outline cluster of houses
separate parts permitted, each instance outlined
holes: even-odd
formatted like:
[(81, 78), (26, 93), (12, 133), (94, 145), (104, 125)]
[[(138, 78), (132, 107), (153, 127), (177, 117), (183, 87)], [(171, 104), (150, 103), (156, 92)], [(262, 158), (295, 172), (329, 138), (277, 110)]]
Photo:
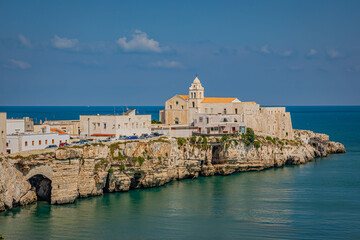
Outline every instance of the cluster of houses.
[(284, 107), (261, 107), (255, 102), (241, 102), (238, 98), (220, 97), (205, 97), (204, 90), (197, 76), (190, 86), (188, 95), (176, 95), (165, 102), (165, 109), (160, 111), (159, 116), (160, 124), (151, 124), (151, 115), (137, 115), (134, 109), (128, 110), (120, 115), (80, 115), (80, 120), (48, 121), (37, 123), (26, 117), (22, 119), (6, 119), (6, 113), (0, 113), (0, 154), (7, 154), (36, 149), (43, 149), (51, 145), (58, 145), (66, 143), (70, 143), (72, 139), (81, 138), (90, 138), (113, 137), (117, 139), (121, 136), (128, 136), (148, 134), (155, 132), (173, 137), (188, 137), (194, 135), (220, 135), (241, 134), (245, 133), (246, 127), (251, 127), (257, 134), (288, 139), (293, 139), (293, 134), (290, 113), (286, 112)]

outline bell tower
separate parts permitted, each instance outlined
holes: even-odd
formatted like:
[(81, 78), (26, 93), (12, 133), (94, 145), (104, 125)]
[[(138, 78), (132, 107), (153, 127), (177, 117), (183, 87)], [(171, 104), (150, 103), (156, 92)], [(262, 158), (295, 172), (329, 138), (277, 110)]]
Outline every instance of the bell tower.
[(201, 112), (200, 108), (200, 104), (204, 98), (204, 89), (202, 86), (200, 81), (196, 74), (196, 77), (193, 82), (189, 88), (188, 109), (189, 107), (189, 118), (188, 118), (192, 124), (194, 117), (193, 119), (194, 114), (199, 113)]

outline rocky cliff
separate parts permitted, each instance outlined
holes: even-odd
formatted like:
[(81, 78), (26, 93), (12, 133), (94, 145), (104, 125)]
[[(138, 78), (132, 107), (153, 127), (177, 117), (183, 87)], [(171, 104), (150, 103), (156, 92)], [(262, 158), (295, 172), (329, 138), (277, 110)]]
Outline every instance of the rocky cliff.
[(248, 142), (240, 136), (230, 137), (225, 137), (221, 139), (213, 138), (172, 139), (164, 138), (153, 140), (132, 141), (103, 144), (95, 144), (78, 147), (59, 148), (55, 151), (46, 152), (45, 150), (35, 154), (31, 152), (16, 155), (0, 156), (0, 211), (4, 211), (17, 206), (22, 206), (40, 200), (47, 201), (52, 204), (72, 203), (78, 198), (82, 198), (100, 195), (106, 192), (119, 192), (139, 188), (158, 187), (171, 181), (202, 176), (225, 175), (245, 171), (257, 171), (273, 167), (278, 167), (289, 164), (303, 164), (317, 157), (324, 157), (331, 153), (344, 153), (345, 149), (342, 144), (329, 141), (329, 137), (324, 134), (317, 134), (311, 131), (295, 130), (295, 141), (283, 140), (257, 136), (256, 141)]

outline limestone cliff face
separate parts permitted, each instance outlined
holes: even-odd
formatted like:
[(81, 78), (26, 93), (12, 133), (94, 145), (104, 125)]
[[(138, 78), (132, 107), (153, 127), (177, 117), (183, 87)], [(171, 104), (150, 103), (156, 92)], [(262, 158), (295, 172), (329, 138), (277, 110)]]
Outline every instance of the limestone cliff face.
[(260, 146), (256, 147), (252, 144), (248, 146), (239, 138), (227, 139), (223, 142), (218, 139), (208, 139), (208, 142), (193, 143), (189, 140), (182, 142), (175, 139), (162, 139), (146, 141), (121, 142), (110, 144), (95, 144), (87, 146), (59, 149), (54, 152), (32, 155), (26, 154), (15, 156), (2, 157), (0, 164), (0, 211), (32, 203), (40, 199), (48, 201), (52, 204), (72, 203), (78, 198), (82, 198), (100, 195), (106, 192), (120, 192), (138, 188), (157, 187), (172, 181), (201, 176), (222, 175), (227, 175), (235, 172), (259, 170), (291, 164), (303, 164), (312, 160), (316, 157), (325, 156), (330, 153), (346, 152), (344, 147), (341, 143), (330, 142), (328, 136), (307, 131), (295, 130), (296, 141), (269, 139), (257, 137)]

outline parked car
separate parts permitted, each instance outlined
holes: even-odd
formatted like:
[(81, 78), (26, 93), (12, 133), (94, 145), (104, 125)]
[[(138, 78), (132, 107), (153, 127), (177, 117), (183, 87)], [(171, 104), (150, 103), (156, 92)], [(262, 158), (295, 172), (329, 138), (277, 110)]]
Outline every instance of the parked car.
[(156, 132), (155, 132), (151, 134), (152, 136), (157, 137), (164, 135)]
[(70, 144), (66, 143), (60, 143), (59, 146), (60, 147), (70, 146)]
[(102, 142), (110, 142), (110, 139), (107, 138), (107, 139), (102, 140)]
[(130, 136), (126, 139), (132, 139), (130, 140), (139, 139), (139, 137), (135, 135), (134, 136)]
[(57, 145), (49, 145), (45, 147), (45, 149), (56, 148), (57, 148)]
[(119, 140), (126, 140), (127, 138), (127, 136), (119, 136)]

